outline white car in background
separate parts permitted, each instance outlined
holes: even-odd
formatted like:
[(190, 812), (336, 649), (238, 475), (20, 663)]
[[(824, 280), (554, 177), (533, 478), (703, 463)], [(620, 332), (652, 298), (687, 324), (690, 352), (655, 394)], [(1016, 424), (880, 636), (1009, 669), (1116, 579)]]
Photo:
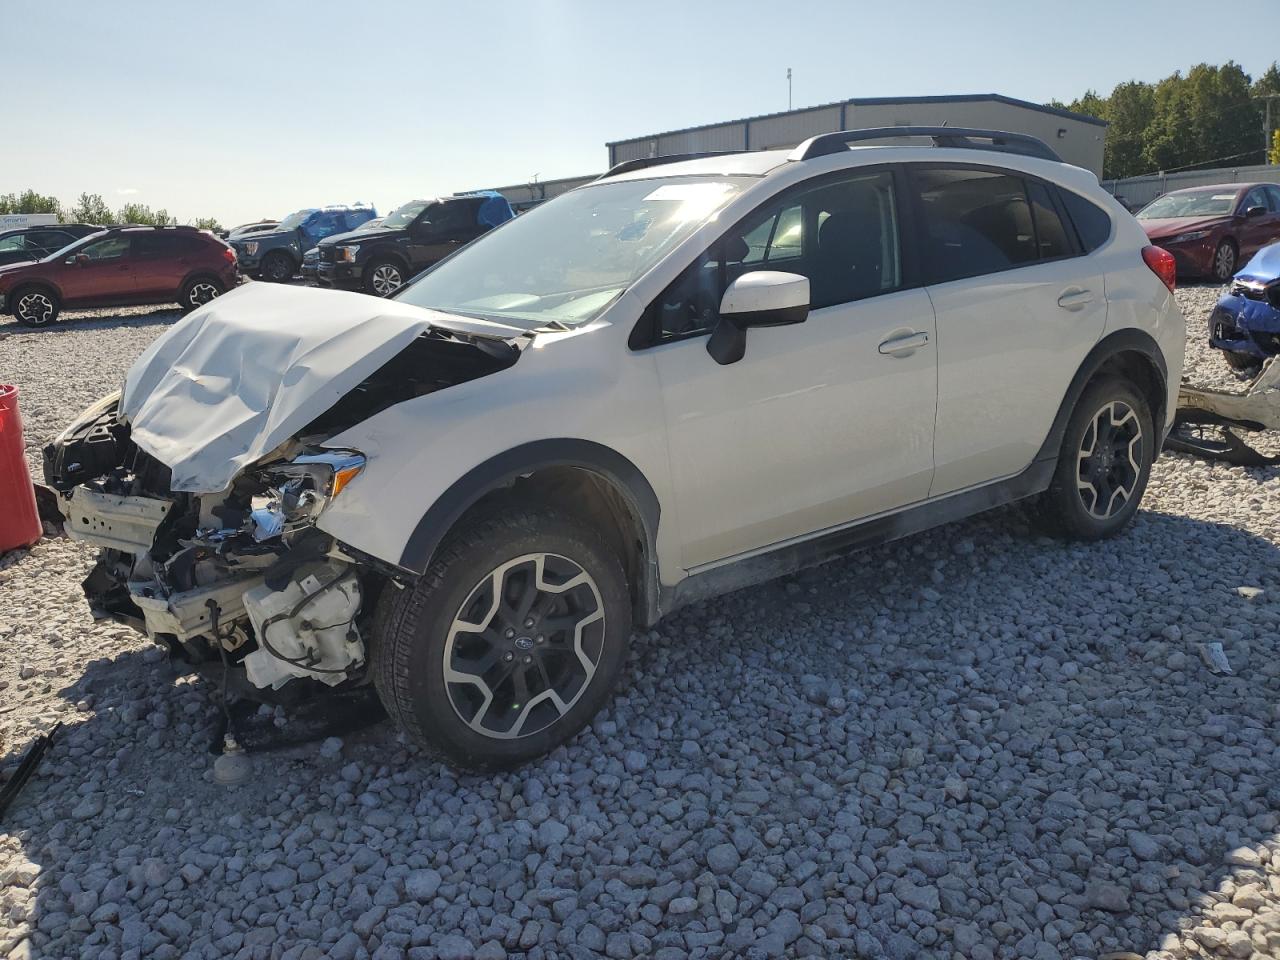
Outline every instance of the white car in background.
[(107, 398), (46, 448), (46, 479), (60, 491), (68, 533), (105, 549), (85, 588), (95, 611), (131, 622), (177, 651), (242, 672), (245, 688), (375, 685), (390, 715), (415, 739), (457, 765), (487, 770), (522, 763), (566, 741), (603, 705), (623, 667), (630, 634), (684, 604), (794, 570), (856, 546), (890, 539), (1024, 498), (1047, 530), (1086, 541), (1114, 535), (1132, 519), (1173, 416), (1185, 328), (1172, 296), (1174, 263), (1087, 171), (1063, 164), (1038, 140), (1003, 132), (909, 128), (821, 135), (792, 150), (631, 162), (508, 223), (434, 267), (391, 299), (254, 284), (227, 294), (173, 326), (131, 368), (120, 396)]

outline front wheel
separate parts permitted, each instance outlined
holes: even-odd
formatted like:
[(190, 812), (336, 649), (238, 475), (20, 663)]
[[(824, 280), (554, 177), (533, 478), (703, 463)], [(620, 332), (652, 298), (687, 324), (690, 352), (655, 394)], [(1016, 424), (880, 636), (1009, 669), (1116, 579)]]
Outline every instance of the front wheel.
[(374, 262), (365, 270), (364, 283), (365, 292), (378, 297), (389, 297), (400, 289), (406, 280), (403, 268), (395, 261), (388, 259), (382, 259)]
[(277, 251), (268, 254), (262, 263), (261, 274), (262, 279), (272, 282), (283, 283), (291, 280), (295, 272), (295, 263), (288, 254)]
[(53, 292), (44, 288), (31, 287), (15, 292), (13, 302), (13, 314), (20, 324), (29, 327), (42, 327), (52, 324), (58, 317), (60, 310), (59, 300)]
[(548, 752), (577, 733), (605, 703), (625, 663), (631, 628), (631, 605), (621, 561), (592, 525), (552, 510), (508, 506), (466, 522), (446, 539), (427, 571), (412, 588), (383, 592), (370, 656), (374, 682), (389, 713), (415, 741), (458, 767), (476, 770), (511, 768)]
[(1262, 361), (1249, 354), (1236, 351), (1224, 351), (1224, 359), (1230, 368), (1238, 372), (1256, 372)]
[(1116, 535), (1130, 520), (1137, 509), (1149, 478), (1156, 445), (1150, 404), (1128, 380), (1109, 375), (1092, 383), (1082, 394), (1068, 422), (1051, 485), (1032, 505), (1033, 517), (1046, 532), (1071, 539), (1096, 540)]
[(1235, 246), (1230, 240), (1223, 240), (1216, 247), (1212, 263), (1212, 272), (1214, 279), (1224, 284), (1231, 279), (1235, 272), (1237, 253)]

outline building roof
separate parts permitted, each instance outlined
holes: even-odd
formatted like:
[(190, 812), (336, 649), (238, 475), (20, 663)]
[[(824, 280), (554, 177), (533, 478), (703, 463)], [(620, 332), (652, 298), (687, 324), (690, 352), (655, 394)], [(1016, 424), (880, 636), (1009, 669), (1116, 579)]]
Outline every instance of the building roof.
[(994, 93), (984, 94), (974, 94), (904, 97), (855, 98), (731, 120), (721, 121), (637, 136), (606, 142), (608, 147), (666, 136), (728, 126), (738, 123), (750, 122), (784, 116), (800, 114), (843, 105), (852, 106), (869, 106), (975, 102), (996, 102), (1049, 114), (1104, 127), (1108, 125), (1107, 121), (1098, 118), (1064, 109), (1022, 100)]

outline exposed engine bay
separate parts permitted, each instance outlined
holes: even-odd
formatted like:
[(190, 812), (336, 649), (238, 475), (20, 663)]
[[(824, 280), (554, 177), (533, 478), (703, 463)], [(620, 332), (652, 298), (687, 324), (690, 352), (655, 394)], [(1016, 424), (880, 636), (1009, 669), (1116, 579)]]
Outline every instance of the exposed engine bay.
[(190, 662), (243, 672), (240, 689), (267, 699), (291, 681), (306, 680), (333, 687), (363, 683), (373, 610), (380, 590), (406, 575), (394, 566), (351, 550), (314, 525), (319, 515), (363, 470), (367, 461), (360, 451), (324, 448), (326, 439), (396, 403), (506, 369), (517, 361), (521, 350), (511, 342), (430, 328), (312, 420), (300, 432), (236, 474), (230, 485), (215, 494), (174, 491), (171, 469), (136, 442), (115, 394), (94, 405), (43, 450), (45, 480), (56, 492), (67, 536), (103, 548), (83, 587), (93, 615), (129, 624)]

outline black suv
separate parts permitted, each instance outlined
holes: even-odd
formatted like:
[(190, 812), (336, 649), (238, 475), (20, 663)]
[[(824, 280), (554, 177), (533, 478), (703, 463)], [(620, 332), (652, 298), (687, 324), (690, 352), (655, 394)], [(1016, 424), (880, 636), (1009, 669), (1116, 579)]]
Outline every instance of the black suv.
[(319, 258), (317, 280), (321, 285), (365, 292), (380, 297), (389, 296), (415, 275), (494, 227), (515, 217), (506, 197), (492, 191), (476, 194), (406, 203), (384, 218), (378, 230), (352, 232), (329, 237), (318, 244)]
[(0, 232), (0, 265), (20, 262), (40, 260), (84, 237), (103, 230), (101, 225), (77, 224), (50, 224), (24, 227)]

